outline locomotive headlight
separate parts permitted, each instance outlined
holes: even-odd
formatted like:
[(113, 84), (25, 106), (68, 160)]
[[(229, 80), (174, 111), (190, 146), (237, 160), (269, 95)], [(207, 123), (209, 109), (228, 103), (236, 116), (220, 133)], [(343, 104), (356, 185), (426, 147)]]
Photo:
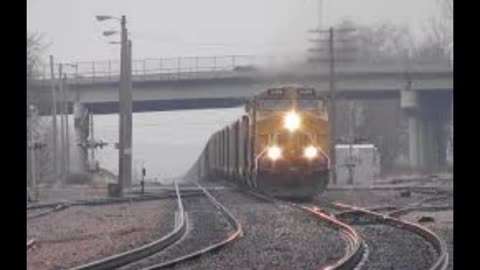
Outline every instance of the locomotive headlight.
[(296, 130), (300, 127), (300, 123), (301, 121), (300, 117), (295, 111), (291, 111), (286, 114), (284, 118), (284, 127), (290, 131), (292, 131)]
[(281, 157), (282, 152), (280, 148), (281, 147), (275, 146), (270, 146), (267, 151), (267, 155), (270, 159), (275, 160), (276, 160)]
[(308, 146), (304, 149), (304, 156), (309, 159), (313, 159), (314, 158), (318, 155), (318, 151), (317, 148), (312, 145)]

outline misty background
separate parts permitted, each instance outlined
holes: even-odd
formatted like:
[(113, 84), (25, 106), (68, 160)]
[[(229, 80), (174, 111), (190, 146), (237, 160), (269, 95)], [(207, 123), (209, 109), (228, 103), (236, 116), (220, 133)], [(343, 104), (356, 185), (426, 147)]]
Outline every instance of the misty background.
[(105, 38), (101, 33), (106, 30), (118, 29), (118, 21), (96, 22), (94, 15), (127, 16), (127, 23), (134, 45), (133, 58), (224, 55), (239, 54), (268, 55), (288, 54), (293, 55), (304, 55), (309, 45), (307, 40), (312, 37), (307, 31), (319, 25), (319, 13), (321, 13), (321, 23), (323, 27), (335, 25), (346, 19), (362, 25), (376, 25), (384, 23), (405, 27), (410, 31), (415, 42), (420, 43), (426, 39), (432, 20), (438, 20), (444, 16), (440, 0), (362, 0), (349, 0), (323, 1), (321, 12), (318, 0), (244, 0), (240, 1), (226, 0), (204, 0), (200, 1), (186, 0), (105, 0), (101, 1), (87, 0), (78, 1), (66, 0), (27, 0), (27, 28), (29, 32), (42, 34), (42, 40), (46, 45), (43, 53), (45, 59), (50, 53), (63, 62), (119, 59), (119, 46), (107, 44), (118, 37)]
[[(133, 43), (133, 59), (190, 56), (214, 56), (248, 54), (257, 56), (268, 55), (304, 58), (308, 55), (307, 50), (313, 46), (308, 40), (316, 37), (307, 31), (320, 26), (327, 28), (331, 26), (357, 29), (356, 44), (356, 56), (371, 60), (387, 60), (391, 63), (413, 60), (440, 61), (441, 65), (450, 65), (453, 58), (453, 0), (447, 0), (363, 0), (350, 0), (322, 1), (321, 10), (318, 0), (245, 0), (241, 1), (225, 0), (164, 0), (160, 1), (142, 0), (133, 1), (121, 0), (91, 1), (51, 0), (47, 1), (27, 0), (27, 103), (42, 108), (51, 106), (51, 100), (40, 100), (30, 86), (37, 72), (48, 63), (48, 55), (53, 55), (56, 62), (95, 61), (119, 59), (120, 51), (118, 45), (107, 44), (119, 36), (103, 37), (102, 31), (119, 29), (119, 23), (115, 20), (100, 22), (95, 20), (95, 15), (127, 16), (127, 24)], [(244, 110), (240, 108), (189, 111), (155, 112), (134, 115), (134, 167), (139, 162), (148, 164), (150, 177), (173, 177), (185, 172), (196, 159), (209, 136), (216, 130), (240, 116)], [(385, 174), (408, 166), (406, 135), (406, 116), (400, 109), (398, 102), (372, 102), (352, 101), (339, 102), (337, 120), (345, 125), (339, 127), (339, 135), (354, 133), (366, 138), (378, 147), (382, 154), (382, 168)], [(94, 116), (95, 135), (113, 144), (117, 140), (118, 128), (117, 114)], [(38, 118), (28, 115), (28, 138), (33, 136), (41, 141), (50, 142), (51, 124), (48, 118)], [(48, 147), (37, 152), (40, 179), (49, 179), (52, 171), (52, 150)], [(107, 169), (116, 172), (118, 151), (110, 146), (98, 152), (96, 156)], [(354, 125), (349, 117), (351, 111), (357, 111), (360, 118)], [(453, 153), (453, 122), (449, 150)], [(170, 158), (158, 159), (159, 153)], [(375, 128), (370, 127), (365, 123), (375, 123)]]

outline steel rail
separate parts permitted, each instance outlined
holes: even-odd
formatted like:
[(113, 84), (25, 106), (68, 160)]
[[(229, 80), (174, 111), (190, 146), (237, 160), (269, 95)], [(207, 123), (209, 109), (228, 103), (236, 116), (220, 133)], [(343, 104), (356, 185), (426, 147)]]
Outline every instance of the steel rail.
[(334, 206), (349, 211), (341, 213), (335, 216), (340, 219), (345, 215), (359, 213), (374, 219), (368, 223), (377, 223), (379, 222), (390, 226), (395, 227), (406, 230), (418, 235), (431, 244), (437, 253), (438, 257), (436, 261), (432, 265), (428, 270), (443, 270), (447, 269), (448, 263), (448, 253), (447, 246), (444, 240), (442, 239), (430, 230), (424, 227), (414, 223), (403, 220), (387, 215), (380, 214), (366, 209), (341, 203), (333, 203)]
[[(59, 203), (54, 206), (56, 207), (53, 207), (50, 209), (43, 212), (37, 213), (39, 214), (35, 214), (28, 216), (27, 214), (27, 219), (31, 219), (36, 218), (47, 215), (51, 213), (63, 210), (69, 207), (69, 205), (63, 203)], [(40, 209), (42, 208), (38, 208), (36, 209)]]
[(362, 258), (365, 251), (365, 247), (363, 241), (357, 232), (350, 226), (338, 220), (337, 219), (319, 211), (319, 209), (315, 207), (310, 207), (303, 205), (299, 207), (313, 214), (329, 224), (329, 226), (341, 231), (342, 234), (347, 243), (347, 251), (345, 255), (340, 259), (336, 262), (321, 269), (352, 269), (359, 264)]
[(71, 268), (68, 270), (95, 270), (114, 269), (144, 258), (156, 253), (170, 246), (179, 240), (186, 232), (186, 214), (184, 210), (180, 192), (177, 183), (175, 183), (177, 200), (178, 214), (179, 221), (176, 227), (167, 235), (151, 243), (109, 257), (94, 261), (86, 264)]
[(399, 218), (400, 216), (405, 215), (411, 212), (416, 211), (437, 211), (450, 210), (454, 207), (450, 205), (426, 205), (424, 206), (415, 206), (402, 208), (389, 212), (388, 215), (395, 218)]
[(198, 187), (206, 196), (212, 203), (223, 215), (227, 220), (233, 227), (235, 231), (226, 238), (219, 242), (188, 254), (180, 257), (178, 257), (169, 261), (149, 266), (141, 269), (142, 270), (148, 270), (159, 269), (175, 265), (181, 262), (192, 259), (207, 253), (211, 251), (216, 250), (232, 242), (237, 239), (243, 235), (241, 224), (235, 218), (222, 204), (203, 187), (197, 184)]
[(360, 263), (366, 250), (366, 246), (359, 235), (351, 226), (336, 219), (333, 214), (331, 214), (323, 209), (313, 206), (308, 206), (276, 199), (268, 195), (259, 193), (248, 189), (246, 192), (251, 195), (266, 201), (285, 203), (290, 206), (311, 213), (325, 222), (332, 228), (341, 232), (342, 235), (347, 244), (346, 253), (343, 257), (332, 264), (319, 268), (320, 269), (339, 270), (348, 269), (352, 269)]
[[(32, 210), (44, 208), (54, 208), (60, 205), (64, 205), (65, 207), (74, 206), (90, 206), (110, 204), (121, 203), (133, 202), (137, 202), (175, 198), (177, 197), (175, 190), (168, 190), (164, 194), (146, 193), (140, 196), (132, 196), (120, 198), (99, 198), (82, 200), (66, 201), (33, 204), (27, 205), (27, 211)], [(185, 194), (182, 194), (182, 197), (192, 196), (202, 194), (198, 191), (194, 191), (192, 190)]]

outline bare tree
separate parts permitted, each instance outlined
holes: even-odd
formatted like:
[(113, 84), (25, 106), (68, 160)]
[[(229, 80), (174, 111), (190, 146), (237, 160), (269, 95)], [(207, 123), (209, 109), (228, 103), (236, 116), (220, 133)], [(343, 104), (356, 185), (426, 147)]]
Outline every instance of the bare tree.
[[(27, 98), (26, 102), (27, 116), (27, 139), (29, 143), (35, 142), (47, 144), (51, 141), (52, 132), (48, 118), (43, 117), (33, 114), (28, 110), (32, 104), (37, 109), (46, 108), (51, 105), (49, 101), (41, 100), (34, 89), (32, 80), (41, 69), (43, 63), (41, 61), (44, 51), (47, 47), (44, 41), (43, 35), (38, 33), (27, 33), (27, 40), (26, 38), (27, 49), (26, 53), (27, 59), (27, 68), (26, 72), (27, 82)], [(35, 158), (35, 173), (38, 183), (52, 179), (52, 159), (53, 153), (51, 147), (46, 146), (34, 151), (28, 150), (27, 169), (28, 167), (27, 180), (30, 184), (32, 177), (32, 159)]]
[(416, 52), (416, 57), (432, 60), (451, 60), (453, 56), (453, 0), (437, 0), (441, 11), (440, 17), (432, 17), (424, 30), (426, 37), (425, 41), (419, 46)]
[(397, 60), (403, 60), (411, 55), (414, 45), (413, 39), (408, 27), (393, 24), (389, 22), (384, 22), (373, 25), (363, 25), (357, 24), (349, 20), (343, 20), (335, 27), (342, 28), (353, 28), (357, 30), (354, 37), (357, 51), (356, 56), (364, 60), (367, 59), (370, 61)]
[(33, 77), (40, 67), (41, 63), (41, 57), (46, 47), (44, 40), (43, 35), (38, 33), (27, 33), (27, 37), (26, 41), (27, 47), (27, 78), (30, 79)]
[(26, 56), (26, 60), (27, 68), (26, 72), (27, 84), (27, 107), (32, 104), (39, 105), (39, 98), (32, 90), (32, 81), (36, 75), (40, 70), (42, 66), (42, 56), (47, 46), (44, 41), (43, 35), (38, 33), (31, 33), (27, 32), (27, 36), (26, 43), (27, 47)]

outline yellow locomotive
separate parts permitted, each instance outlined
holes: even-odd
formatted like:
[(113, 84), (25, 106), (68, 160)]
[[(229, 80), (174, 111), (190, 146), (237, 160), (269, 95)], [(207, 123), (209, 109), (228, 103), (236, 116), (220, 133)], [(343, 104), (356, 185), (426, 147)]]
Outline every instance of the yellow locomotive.
[(247, 114), (237, 121), (212, 135), (200, 157), (187, 174), (188, 178), (226, 178), (279, 197), (286, 197), (307, 198), (325, 190), (329, 180), (329, 134), (328, 115), (325, 101), (314, 89), (295, 86), (272, 88), (252, 98), (246, 105)]

